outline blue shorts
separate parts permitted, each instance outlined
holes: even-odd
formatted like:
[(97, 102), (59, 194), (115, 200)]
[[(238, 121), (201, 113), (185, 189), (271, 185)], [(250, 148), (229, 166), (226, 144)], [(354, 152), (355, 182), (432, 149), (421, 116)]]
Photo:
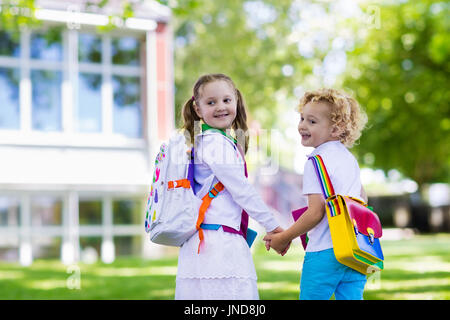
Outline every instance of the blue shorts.
[(304, 260), (300, 286), (300, 300), (329, 300), (334, 292), (336, 300), (362, 300), (364, 288), (367, 280), (366, 276), (338, 262), (336, 259), (332, 248), (316, 252), (306, 252)]

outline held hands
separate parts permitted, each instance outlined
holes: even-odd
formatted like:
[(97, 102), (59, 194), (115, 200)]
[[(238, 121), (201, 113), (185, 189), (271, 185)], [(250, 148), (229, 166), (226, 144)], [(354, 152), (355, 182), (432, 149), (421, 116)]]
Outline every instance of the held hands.
[(280, 227), (278, 227), (270, 233), (269, 231), (263, 239), (265, 241), (265, 245), (268, 252), (272, 247), (279, 255), (280, 253), (283, 257), (285, 255), (289, 248), (291, 243), (291, 241), (285, 239), (283, 231), (285, 230)]

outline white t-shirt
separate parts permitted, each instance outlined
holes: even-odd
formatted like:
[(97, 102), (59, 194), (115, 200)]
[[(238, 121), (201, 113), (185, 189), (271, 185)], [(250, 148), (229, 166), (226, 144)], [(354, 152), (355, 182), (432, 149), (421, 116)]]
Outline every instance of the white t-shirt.
[[(360, 171), (359, 166), (355, 158), (345, 146), (339, 141), (328, 141), (317, 147), (308, 157), (319, 155), (322, 157), (324, 163), (336, 194), (349, 196), (361, 199), (361, 190)], [(308, 252), (322, 251), (333, 247), (327, 217), (325, 212), (322, 220), (311, 230), (307, 234), (309, 239), (306, 250)], [(305, 165), (303, 179), (303, 195), (316, 194), (323, 194), (320, 183), (315, 170), (312, 160), (308, 160)]]

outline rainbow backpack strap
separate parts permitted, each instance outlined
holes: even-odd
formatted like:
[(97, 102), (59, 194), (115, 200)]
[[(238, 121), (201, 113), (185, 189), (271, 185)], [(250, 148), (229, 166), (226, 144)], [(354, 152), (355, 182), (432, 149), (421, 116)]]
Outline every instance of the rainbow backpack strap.
[[(319, 154), (315, 156), (308, 159), (312, 160), (318, 179), (320, 183), (325, 200), (326, 200), (335, 195), (335, 192), (329, 176), (322, 158)], [(326, 201), (328, 207), (330, 211), (330, 215), (333, 216), (339, 215), (340, 211), (338, 203), (334, 201)]]

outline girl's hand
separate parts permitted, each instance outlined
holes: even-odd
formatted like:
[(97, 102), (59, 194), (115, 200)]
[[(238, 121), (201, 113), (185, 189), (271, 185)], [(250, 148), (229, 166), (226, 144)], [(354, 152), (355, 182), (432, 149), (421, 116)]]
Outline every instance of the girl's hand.
[(283, 232), (276, 232), (278, 233), (271, 232), (266, 235), (263, 239), (266, 243), (266, 249), (267, 247), (267, 243), (278, 253), (284, 256), (290, 247), (291, 241), (285, 239), (284, 234)]
[[(283, 230), (284, 232), (284, 229), (280, 227), (278, 227), (272, 231), (267, 233), (267, 235), (271, 235), (282, 232)], [(270, 240), (265, 240), (265, 239), (264, 237), (265, 242), (265, 246), (267, 251), (271, 250), (270, 249)]]

